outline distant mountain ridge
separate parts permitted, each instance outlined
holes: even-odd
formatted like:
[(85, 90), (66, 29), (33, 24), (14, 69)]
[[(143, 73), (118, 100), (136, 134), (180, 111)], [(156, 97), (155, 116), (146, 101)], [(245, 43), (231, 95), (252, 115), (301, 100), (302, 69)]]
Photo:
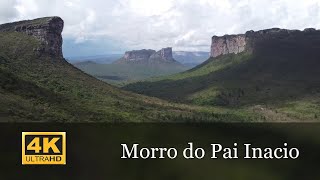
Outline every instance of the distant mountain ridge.
[(193, 67), (202, 63), (208, 59), (210, 55), (210, 53), (209, 52), (197, 51), (173, 51), (173, 56), (176, 60), (184, 65), (191, 67)]
[(110, 64), (117, 60), (123, 56), (122, 54), (105, 54), (103, 55), (82, 56), (77, 56), (67, 57), (67, 59), (70, 63), (75, 64), (80, 63), (86, 61), (91, 61), (100, 64)]

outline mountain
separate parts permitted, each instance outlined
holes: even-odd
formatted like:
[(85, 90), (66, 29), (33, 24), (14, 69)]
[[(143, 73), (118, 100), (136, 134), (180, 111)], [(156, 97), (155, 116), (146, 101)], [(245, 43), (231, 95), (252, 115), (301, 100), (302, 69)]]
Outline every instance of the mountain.
[(114, 122), (123, 121), (133, 121), (137, 122), (146, 121), (177, 121), (218, 120), (224, 117), (231, 117), (228, 119), (241, 120), (236, 113), (232, 113), (227, 110), (221, 111), (214, 108), (210, 109), (180, 104), (171, 103), (158, 99), (127, 92), (112, 86), (84, 73), (70, 64), (63, 58), (62, 49), (62, 38), (61, 34), (64, 22), (60, 17), (47, 17), (37, 19), (17, 22), (0, 25), (0, 120), (3, 121), (32, 121), (36, 122), (51, 121), (67, 122), (104, 121)]
[(207, 61), (192, 69), (182, 73), (149, 81), (135, 83), (127, 85), (124, 89), (139, 93), (174, 101), (207, 106), (216, 106), (227, 107), (235, 109), (252, 109), (252, 111), (262, 113), (265, 117), (277, 120), (291, 119), (306, 120), (319, 120), (320, 108), (320, 73), (319, 69), (320, 65), (320, 31), (310, 28), (304, 30), (304, 31), (273, 28), (259, 31), (249, 31), (244, 34), (235, 35), (213, 36), (212, 41), (210, 57)]
[[(63, 29), (64, 23), (61, 18), (57, 17), (51, 17), (49, 18), (42, 18), (36, 19), (32, 21), (23, 21), (11, 23), (4, 24), (0, 26), (0, 32), (2, 32), (2, 35), (8, 34), (9, 35), (14, 35), (14, 32), (18, 36), (17, 32), (26, 34), (26, 35), (34, 37), (38, 42), (34, 43), (39, 43), (39, 44), (34, 51), (38, 56), (45, 56), (54, 57), (58, 59), (63, 59), (62, 50), (62, 38), (61, 34)], [(16, 39), (12, 39), (12, 41), (14, 40)]]
[(150, 66), (160, 64), (167, 64), (172, 66), (176, 65), (183, 66), (173, 58), (172, 53), (172, 49), (173, 48), (169, 47), (167, 48), (162, 48), (161, 50), (157, 51), (150, 49), (146, 49), (129, 51), (125, 52), (124, 56), (118, 60), (113, 63), (117, 64), (141, 64)]
[(117, 86), (122, 86), (125, 84), (136, 81), (144, 80), (149, 78), (167, 75), (178, 73), (187, 70), (189, 68), (181, 64), (174, 59), (172, 55), (172, 48), (164, 48), (158, 51), (147, 49), (129, 51), (125, 52), (124, 56), (111, 64), (94, 64), (92, 60), (81, 63), (73, 63), (76, 67), (93, 76), (97, 78)]
[(200, 64), (207, 60), (209, 58), (210, 54), (209, 52), (193, 51), (195, 52), (189, 51), (174, 51), (173, 54), (173, 58), (177, 60), (179, 62), (186, 66), (191, 67), (195, 67), (195, 66)]

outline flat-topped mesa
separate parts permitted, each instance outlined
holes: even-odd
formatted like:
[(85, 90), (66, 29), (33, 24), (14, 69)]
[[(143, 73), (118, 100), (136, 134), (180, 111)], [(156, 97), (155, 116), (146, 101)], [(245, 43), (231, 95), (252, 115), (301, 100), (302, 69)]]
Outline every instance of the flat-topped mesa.
[(131, 63), (148, 64), (168, 62), (176, 62), (174, 63), (178, 62), (174, 60), (172, 54), (172, 48), (170, 47), (166, 48), (162, 48), (161, 50), (157, 51), (150, 49), (146, 49), (129, 51), (125, 52), (125, 55), (120, 59), (115, 62), (116, 63)]
[[(276, 28), (268, 29), (257, 31), (248, 31), (244, 34), (232, 35), (217, 36), (213, 36), (212, 39), (211, 50), (210, 57), (216, 57), (221, 55), (232, 54), (237, 54), (246, 51), (253, 52), (258, 49), (259, 45), (264, 44), (271, 44), (276, 41), (280, 41), (285, 42), (285, 40), (290, 38), (295, 39), (304, 35), (313, 34), (319, 34), (320, 36), (320, 31), (312, 28), (308, 28), (302, 31), (296, 30), (291, 30)], [(290, 41), (296, 44), (296, 42)]]
[(61, 34), (64, 26), (63, 20), (59, 17), (43, 17), (45, 18), (40, 18), (32, 20), (28, 20), (10, 23), (0, 25), (0, 32), (11, 32), (9, 31), (21, 32), (34, 37), (38, 39), (42, 46), (34, 50), (40, 55), (45, 54), (57, 58), (63, 58), (62, 47), (62, 42), (63, 42)]
[(149, 60), (149, 61), (153, 62), (152, 61), (162, 60), (160, 61), (170, 62), (174, 62), (175, 60), (173, 58), (172, 52), (172, 48), (170, 47), (166, 47), (168, 48), (163, 48), (157, 52), (152, 55)]
[(128, 62), (141, 61), (148, 61), (148, 60), (152, 54), (156, 53), (156, 51), (155, 50), (147, 49), (143, 49), (141, 50), (136, 50), (130, 51), (126, 51), (124, 56), (123, 59)]

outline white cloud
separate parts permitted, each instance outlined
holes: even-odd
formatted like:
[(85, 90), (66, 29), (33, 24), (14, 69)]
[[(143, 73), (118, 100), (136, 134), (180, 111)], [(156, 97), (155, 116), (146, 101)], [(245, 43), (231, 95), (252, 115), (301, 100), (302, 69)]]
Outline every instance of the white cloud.
[(275, 27), (294, 29), (302, 29), (308, 27), (320, 28), (320, 0), (314, 0), (204, 0), (130, 0), (19, 0), (0, 0), (0, 22), (12, 20), (30, 19), (43, 16), (49, 16), (56, 15), (62, 17), (65, 21), (65, 28), (63, 34), (65, 38), (73, 39), (75, 43), (85, 43), (88, 41), (92, 41), (104, 39), (119, 42), (128, 49), (132, 49), (149, 48), (158, 49), (162, 47), (172, 46), (177, 50), (209, 50), (210, 43), (212, 35), (219, 35), (235, 33), (243, 33), (248, 30), (256, 30)]
[(6, 22), (15, 17), (18, 15), (18, 11), (15, 8), (15, 6), (17, 2), (13, 0), (1, 0), (0, 3), (0, 23)]

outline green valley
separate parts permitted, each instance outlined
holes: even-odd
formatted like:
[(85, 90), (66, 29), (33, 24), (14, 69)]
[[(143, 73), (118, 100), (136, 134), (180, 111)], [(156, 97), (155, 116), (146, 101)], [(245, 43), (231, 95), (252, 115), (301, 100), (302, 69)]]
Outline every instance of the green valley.
[(74, 63), (74, 66), (91, 75), (101, 80), (112, 84), (118, 86), (122, 86), (128, 83), (146, 79), (153, 77), (156, 77), (165, 75), (169, 75), (184, 71), (188, 69), (188, 68), (182, 65), (163, 64), (151, 65), (147, 66), (140, 64), (101, 64), (93, 62), (88, 61), (84, 62)]
[[(236, 111), (220, 108), (195, 106), (173, 103), (159, 99), (136, 94), (119, 89), (84, 73), (70, 64), (62, 57), (61, 46), (61, 33), (63, 26), (63, 22), (61, 18), (57, 17), (40, 18), (33, 21), (25, 21), (6, 24), (0, 26), (0, 98), (1, 102), (0, 107), (0, 118), (2, 122), (14, 121), (51, 122), (163, 122), (226, 121), (251, 121), (261, 119), (257, 116), (253, 113), (244, 111)], [(40, 22), (41, 24), (33, 24)]]

